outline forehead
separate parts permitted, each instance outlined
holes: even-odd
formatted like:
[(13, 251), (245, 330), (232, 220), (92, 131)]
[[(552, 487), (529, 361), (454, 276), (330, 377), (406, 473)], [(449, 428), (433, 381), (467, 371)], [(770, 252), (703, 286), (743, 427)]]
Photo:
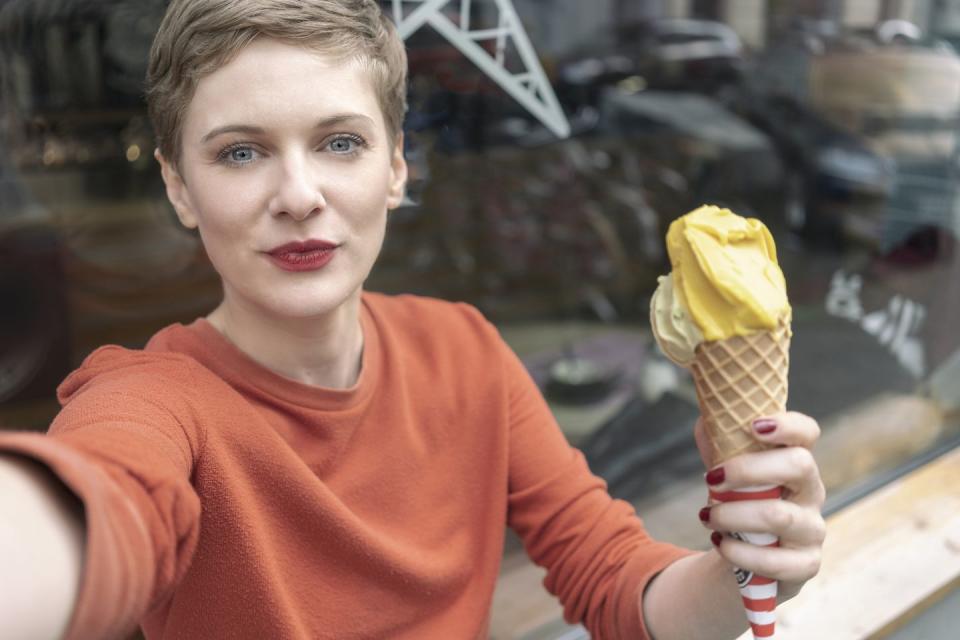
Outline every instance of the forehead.
[(295, 126), (304, 121), (313, 121), (333, 114), (354, 113), (365, 115), (383, 128), (384, 118), (374, 90), (372, 75), (358, 59), (321, 53), (309, 48), (269, 39), (257, 39), (244, 48), (228, 63), (199, 80), (186, 113), (185, 133), (195, 136), (215, 127), (239, 123), (271, 127)]

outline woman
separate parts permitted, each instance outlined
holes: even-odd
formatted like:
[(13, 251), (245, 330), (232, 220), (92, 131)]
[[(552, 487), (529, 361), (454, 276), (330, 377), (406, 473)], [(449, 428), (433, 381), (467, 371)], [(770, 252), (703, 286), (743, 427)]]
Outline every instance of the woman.
[(401, 202), (406, 175), (401, 133), (406, 63), (402, 43), (373, 0), (286, 2), (282, 0), (173, 0), (151, 50), (148, 97), (167, 194), (184, 226), (197, 229), (225, 287), (223, 301), (208, 317), (161, 330), (141, 352), (112, 346), (95, 351), (58, 391), (64, 406), (47, 435), (11, 434), (0, 437), (0, 493), (7, 519), (1, 553), (16, 551), (0, 597), (2, 626), (26, 637), (119, 638), (139, 622), (149, 638), (484, 638), (507, 524), (520, 535), (532, 559), (547, 568), (546, 587), (562, 600), (568, 620), (583, 622), (596, 637), (717, 638), (737, 635), (747, 627), (728, 563), (779, 579), (786, 599), (817, 571), (824, 527), (819, 512), (824, 492), (809, 450), (819, 431), (814, 421), (798, 414), (778, 415), (758, 425), (757, 437), (783, 448), (736, 458), (705, 475), (716, 490), (768, 483), (785, 485), (787, 500), (719, 505), (700, 514), (711, 529), (769, 531), (781, 536), (781, 549), (758, 549), (718, 534), (716, 551), (695, 553), (651, 540), (628, 504), (612, 500), (578, 453), (567, 445), (534, 384), (490, 324), (469, 306), (406, 296), (388, 297), (361, 292), (383, 241), (388, 212)]

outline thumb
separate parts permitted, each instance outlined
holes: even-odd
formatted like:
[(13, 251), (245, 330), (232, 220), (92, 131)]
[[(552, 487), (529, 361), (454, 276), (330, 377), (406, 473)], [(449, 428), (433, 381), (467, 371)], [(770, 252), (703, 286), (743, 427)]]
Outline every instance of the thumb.
[(704, 424), (703, 417), (697, 419), (694, 428), (694, 435), (696, 444), (702, 460), (706, 468), (709, 469), (713, 467), (713, 450), (708, 440)]

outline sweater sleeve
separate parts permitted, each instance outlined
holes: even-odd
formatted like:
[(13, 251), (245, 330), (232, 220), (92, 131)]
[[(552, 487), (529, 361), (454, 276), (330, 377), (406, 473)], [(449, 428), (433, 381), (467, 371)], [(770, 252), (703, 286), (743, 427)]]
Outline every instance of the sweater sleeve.
[(200, 502), (189, 480), (202, 442), (197, 432), (186, 420), (172, 383), (154, 376), (127, 373), (89, 381), (67, 401), (46, 435), (33, 433), (0, 433), (0, 451), (32, 458), (49, 467), (83, 502), (87, 536), (80, 592), (67, 635), (71, 639), (127, 637), (145, 613), (167, 596), (188, 567), (199, 533)]
[(517, 357), (504, 345), (505, 379), (508, 385), (510, 420), (509, 455), (509, 524), (522, 539), (527, 553), (535, 563), (547, 569), (545, 587), (561, 600), (567, 622), (584, 624), (595, 640), (619, 638), (648, 638), (641, 607), (641, 597), (648, 582), (669, 564), (693, 552), (650, 539), (630, 503), (610, 497), (605, 482), (591, 473), (582, 453), (568, 444), (538, 389)]

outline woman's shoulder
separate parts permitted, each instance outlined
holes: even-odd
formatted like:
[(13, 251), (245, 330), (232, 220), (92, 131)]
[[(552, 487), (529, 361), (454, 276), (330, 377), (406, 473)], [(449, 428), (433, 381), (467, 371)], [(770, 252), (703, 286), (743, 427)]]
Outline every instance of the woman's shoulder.
[(388, 295), (379, 293), (364, 292), (363, 303), (373, 318), (387, 322), (391, 326), (407, 326), (424, 330), (447, 332), (451, 331), (496, 332), (492, 325), (477, 308), (466, 302), (451, 301), (411, 294)]
[(422, 351), (455, 351), (463, 357), (474, 351), (490, 354), (490, 349), (501, 349), (502, 341), (498, 331), (477, 308), (467, 303), (450, 301), (409, 294), (389, 295), (365, 292), (363, 301), (366, 311), (377, 327), (377, 332), (386, 340)]
[(131, 348), (113, 344), (104, 345), (91, 352), (74, 371), (67, 376), (58, 388), (57, 395), (61, 403), (65, 403), (81, 393), (95, 389), (112, 393), (121, 393), (129, 395), (168, 395), (176, 390), (185, 391), (208, 387), (217, 378), (189, 354), (167, 349), (155, 343), (157, 337), (169, 329), (160, 330), (144, 348)]

